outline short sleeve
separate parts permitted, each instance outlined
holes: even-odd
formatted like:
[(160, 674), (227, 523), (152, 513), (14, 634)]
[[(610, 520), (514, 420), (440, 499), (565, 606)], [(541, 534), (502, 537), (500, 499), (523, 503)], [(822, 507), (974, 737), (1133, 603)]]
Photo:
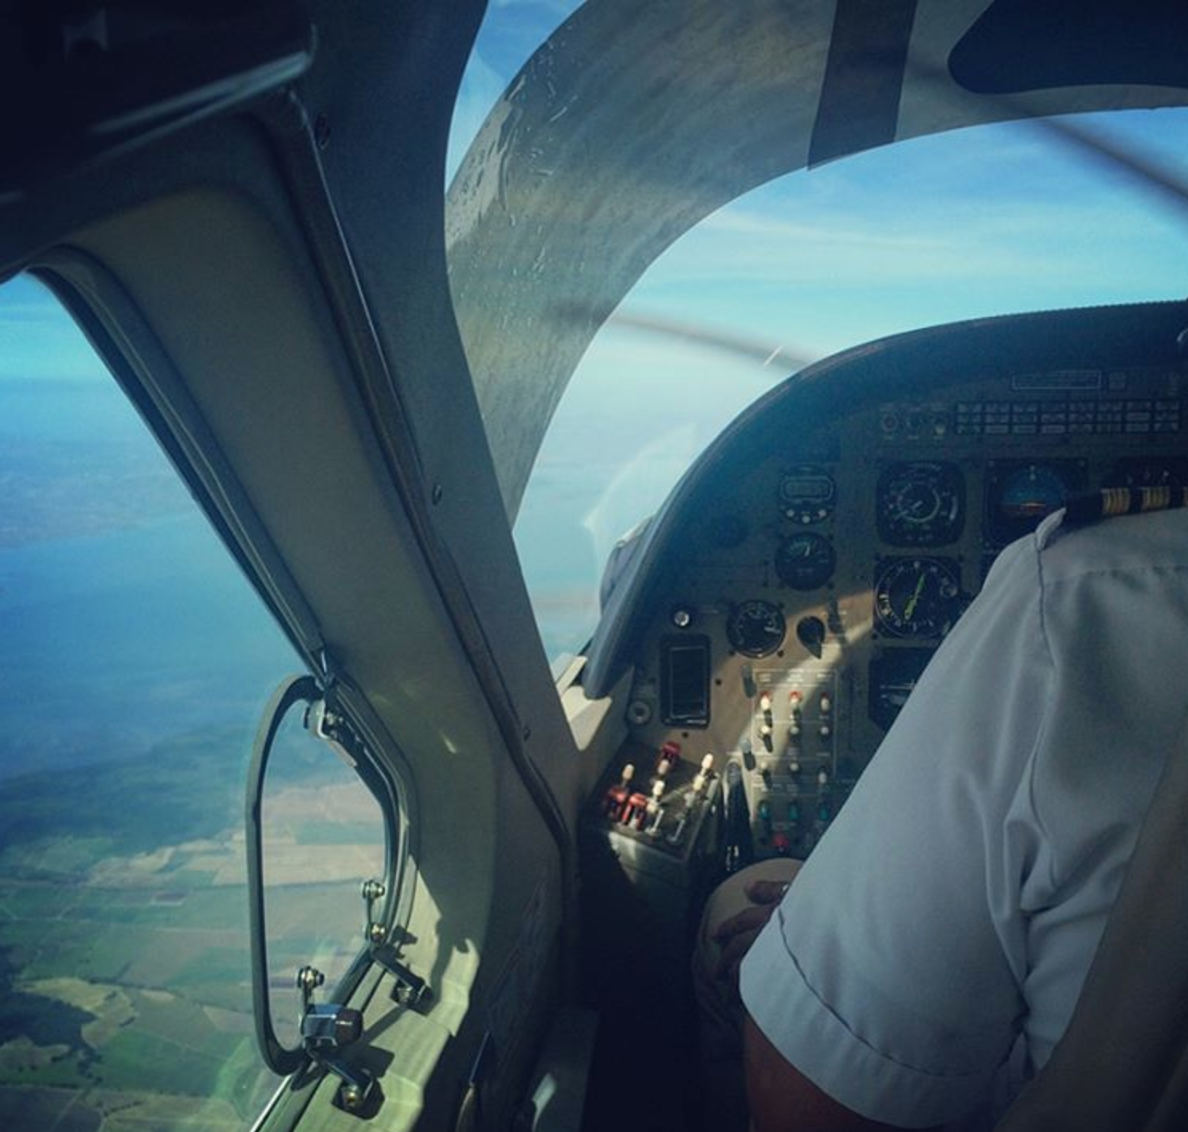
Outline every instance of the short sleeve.
[(982, 592), (941, 647), (855, 789), (743, 963), (740, 988), (750, 1016), (785, 1058), (839, 1102), (869, 1118), (906, 1127), (922, 1127), (955, 1120), (982, 1103), (1020, 1030), (1027, 959), (1019, 891), (1039, 852), (1040, 835), (1030, 806), (1029, 773), (1041, 738), (1052, 679), (1052, 665), (1043, 630), (1036, 544), (1030, 539), (1004, 551)]

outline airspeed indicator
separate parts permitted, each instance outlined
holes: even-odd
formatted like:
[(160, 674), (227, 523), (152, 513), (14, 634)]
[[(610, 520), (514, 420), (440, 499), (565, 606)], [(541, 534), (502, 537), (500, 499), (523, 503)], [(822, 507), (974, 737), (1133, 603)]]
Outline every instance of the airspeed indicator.
[(879, 535), (884, 542), (894, 546), (940, 546), (955, 541), (961, 534), (964, 518), (964, 484), (960, 469), (949, 462), (907, 462), (893, 465), (883, 472), (879, 480), (877, 511)]

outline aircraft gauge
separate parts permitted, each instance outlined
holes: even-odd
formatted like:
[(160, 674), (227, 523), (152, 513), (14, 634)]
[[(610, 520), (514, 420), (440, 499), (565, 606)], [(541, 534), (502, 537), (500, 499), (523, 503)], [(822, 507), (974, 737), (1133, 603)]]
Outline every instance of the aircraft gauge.
[(786, 621), (780, 608), (769, 601), (755, 599), (742, 602), (731, 609), (726, 626), (727, 637), (730, 645), (738, 654), (753, 658), (761, 658), (775, 653), (783, 643), (786, 631)]
[(958, 565), (950, 559), (930, 557), (906, 557), (886, 560), (879, 566), (875, 582), (874, 594), (875, 612), (881, 629), (891, 636), (919, 638), (943, 638), (963, 611)]
[(813, 590), (824, 586), (833, 575), (836, 562), (834, 549), (829, 540), (818, 534), (804, 531), (783, 540), (776, 549), (774, 564), (777, 575), (786, 586), (801, 591)]
[(869, 664), (869, 718), (877, 725), (885, 730), (889, 729), (915, 687), (935, 650), (929, 647), (897, 647), (884, 652)]
[(880, 475), (877, 493), (877, 519), (880, 539), (891, 545), (905, 547), (933, 547), (951, 543), (960, 537), (964, 522), (964, 482), (960, 469), (950, 462), (908, 462), (893, 464)]
[(992, 464), (988, 476), (987, 516), (989, 532), (994, 544), (1001, 546), (1029, 533), (1048, 515), (1062, 507), (1070, 496), (1084, 485), (1084, 461), (1022, 462), (1005, 461)]

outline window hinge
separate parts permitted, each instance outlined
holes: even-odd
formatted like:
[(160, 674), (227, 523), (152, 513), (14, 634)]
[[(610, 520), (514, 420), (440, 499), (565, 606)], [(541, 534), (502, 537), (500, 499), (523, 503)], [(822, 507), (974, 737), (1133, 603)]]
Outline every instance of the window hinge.
[(389, 943), (371, 946), (371, 957), (392, 976), (396, 984), (392, 993), (392, 998), (411, 1009), (418, 1010), (427, 1005), (430, 994), (429, 989), (425, 981), (397, 958), (396, 948)]
[(389, 939), (389, 931), (375, 915), (375, 904), (387, 894), (386, 884), (380, 879), (369, 879), (363, 883), (361, 893), (365, 906), (365, 936), (371, 958), (393, 977), (395, 984), (391, 998), (415, 1011), (427, 1003), (430, 993), (425, 980), (416, 974), (397, 957), (397, 948)]

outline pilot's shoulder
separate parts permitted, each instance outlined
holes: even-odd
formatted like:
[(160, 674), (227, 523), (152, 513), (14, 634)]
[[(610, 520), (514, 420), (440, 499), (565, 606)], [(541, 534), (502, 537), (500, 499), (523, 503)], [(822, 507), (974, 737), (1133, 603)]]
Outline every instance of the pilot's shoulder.
[(1080, 573), (1188, 566), (1188, 488), (1109, 488), (1072, 497), (1065, 508), (1044, 519), (1034, 535), (1047, 580)]

